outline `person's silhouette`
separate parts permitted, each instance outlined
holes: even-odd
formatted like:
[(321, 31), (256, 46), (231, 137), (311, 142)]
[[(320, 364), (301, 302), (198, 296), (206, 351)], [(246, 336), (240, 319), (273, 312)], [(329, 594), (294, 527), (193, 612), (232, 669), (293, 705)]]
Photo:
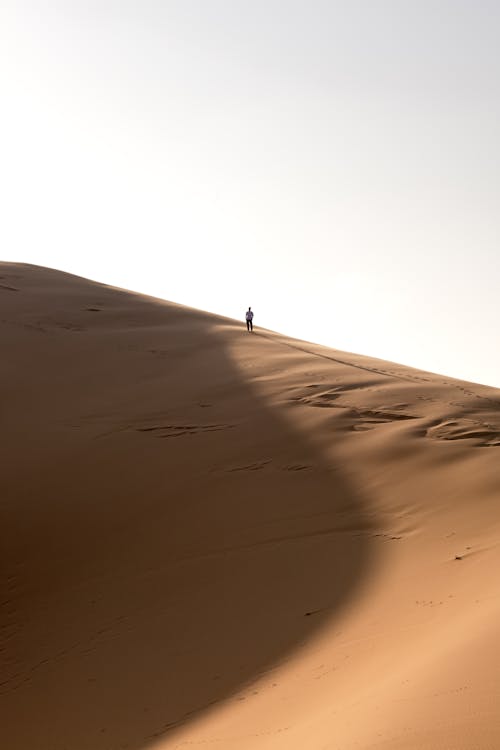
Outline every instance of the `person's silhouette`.
[(254, 314), (250, 307), (249, 307), (247, 312), (246, 313), (246, 323), (248, 332), (252, 332), (253, 330), (253, 318)]

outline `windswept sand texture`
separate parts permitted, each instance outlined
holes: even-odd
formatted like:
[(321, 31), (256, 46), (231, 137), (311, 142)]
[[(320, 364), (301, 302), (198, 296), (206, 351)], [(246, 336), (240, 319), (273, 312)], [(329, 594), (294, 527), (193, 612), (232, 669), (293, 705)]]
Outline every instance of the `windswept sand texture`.
[(243, 324), (109, 287), (51, 270), (0, 263), (2, 520), (1, 673), (1, 747), (7, 750), (131, 750), (188, 748), (303, 750), (497, 750), (500, 746), (500, 391), (328, 349), (260, 330), (249, 336)]

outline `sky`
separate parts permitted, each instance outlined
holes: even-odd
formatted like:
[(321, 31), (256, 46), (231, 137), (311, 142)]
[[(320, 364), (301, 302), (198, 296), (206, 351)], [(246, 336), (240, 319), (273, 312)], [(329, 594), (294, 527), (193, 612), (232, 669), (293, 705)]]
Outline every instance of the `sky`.
[(2, 0), (0, 7), (0, 253), (3, 260), (40, 264), (240, 319), (250, 304), (255, 312), (255, 324), (346, 351), (362, 353), (500, 388), (500, 244), (500, 4), (495, 0), (45, 0)]

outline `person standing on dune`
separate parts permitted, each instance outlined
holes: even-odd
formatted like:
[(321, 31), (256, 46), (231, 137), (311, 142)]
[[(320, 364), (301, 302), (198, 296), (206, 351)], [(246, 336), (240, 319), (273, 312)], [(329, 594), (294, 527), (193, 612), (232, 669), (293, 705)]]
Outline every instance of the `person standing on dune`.
[(247, 312), (246, 313), (246, 319), (247, 331), (249, 332), (253, 332), (253, 318), (254, 314), (250, 307), (249, 307)]

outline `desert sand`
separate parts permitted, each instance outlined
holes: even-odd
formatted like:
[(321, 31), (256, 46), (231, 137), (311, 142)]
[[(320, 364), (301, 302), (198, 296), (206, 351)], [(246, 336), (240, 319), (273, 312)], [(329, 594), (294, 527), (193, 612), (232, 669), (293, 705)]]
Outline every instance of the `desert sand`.
[(1, 747), (7, 750), (157, 750), (204, 748), (223, 750), (492, 750), (500, 747), (500, 391), (292, 339), (260, 328), (248, 335), (245, 324), (43, 268), (3, 262), (0, 266), (1, 408)]

